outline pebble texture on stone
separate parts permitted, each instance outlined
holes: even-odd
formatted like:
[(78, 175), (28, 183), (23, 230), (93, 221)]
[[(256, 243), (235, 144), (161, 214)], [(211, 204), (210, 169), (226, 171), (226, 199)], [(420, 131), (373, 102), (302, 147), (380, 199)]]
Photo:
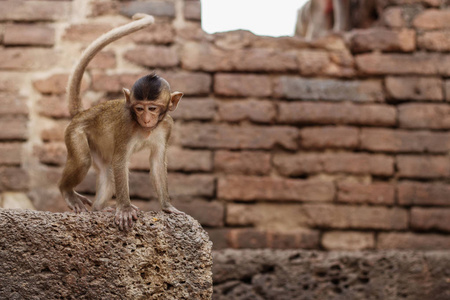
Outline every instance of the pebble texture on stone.
[(328, 252), (293, 250), (232, 250), (214, 251), (214, 264), (213, 269), (214, 277), (214, 300), (261, 300), (265, 299), (282, 300), (310, 300), (315, 299), (326, 300), (330, 299), (337, 300), (396, 300), (401, 299), (420, 300), (439, 300), (450, 299), (450, 251), (388, 251), (366, 252)]
[(189, 216), (159, 212), (139, 212), (139, 219), (131, 232), (121, 232), (113, 224), (114, 215), (110, 213), (54, 213), (25, 210), (12, 210), (0, 209), (0, 299), (211, 299), (212, 291), (212, 267), (211, 243), (207, 234), (196, 220)]

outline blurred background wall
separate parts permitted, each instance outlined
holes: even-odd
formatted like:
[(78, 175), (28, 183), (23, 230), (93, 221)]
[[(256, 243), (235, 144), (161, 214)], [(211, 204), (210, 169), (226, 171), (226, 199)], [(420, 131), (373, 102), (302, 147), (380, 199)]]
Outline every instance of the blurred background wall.
[[(120, 97), (122, 87), (130, 88), (137, 78), (154, 70), (169, 81), (173, 89), (184, 92), (185, 96), (173, 116), (176, 124), (169, 151), (169, 188), (174, 205), (199, 220), (214, 242), (214, 248), (297, 248), (330, 250), (395, 249), (450, 249), (450, 79), (450, 13), (444, 0), (379, 0), (380, 9), (377, 25), (363, 30), (354, 30), (342, 36), (332, 35), (308, 42), (300, 37), (261, 37), (246, 31), (238, 31), (208, 35), (201, 30), (201, 2), (196, 0), (136, 1), (58, 0), (52, 1), (0, 1), (0, 206), (61, 212), (68, 210), (56, 187), (66, 156), (62, 133), (69, 122), (65, 86), (72, 66), (88, 44), (107, 30), (127, 22), (136, 11), (155, 15), (157, 22), (152, 27), (117, 41), (100, 53), (88, 67), (83, 85), (85, 107), (103, 101)], [(130, 164), (130, 192), (135, 204), (144, 210), (160, 209), (148, 177), (147, 153), (136, 153)], [(78, 190), (92, 196), (95, 192), (95, 175), (91, 172)]]

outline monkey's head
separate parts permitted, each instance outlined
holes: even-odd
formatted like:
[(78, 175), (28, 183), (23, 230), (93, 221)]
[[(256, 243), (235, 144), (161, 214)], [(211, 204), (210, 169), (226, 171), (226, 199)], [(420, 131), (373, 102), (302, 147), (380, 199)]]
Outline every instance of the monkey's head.
[(166, 80), (153, 73), (136, 80), (130, 92), (128, 89), (123, 89), (127, 104), (131, 111), (133, 117), (143, 129), (154, 129), (164, 117), (168, 111), (174, 111), (183, 95), (181, 92), (170, 92), (170, 87)]

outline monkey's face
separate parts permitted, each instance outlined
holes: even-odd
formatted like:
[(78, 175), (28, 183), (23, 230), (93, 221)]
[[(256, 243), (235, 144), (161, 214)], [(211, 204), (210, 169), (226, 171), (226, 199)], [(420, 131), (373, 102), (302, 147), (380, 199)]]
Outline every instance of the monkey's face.
[(135, 101), (132, 108), (136, 116), (137, 121), (142, 128), (149, 130), (155, 128), (160, 120), (160, 116), (164, 114), (167, 109), (166, 105), (151, 101)]

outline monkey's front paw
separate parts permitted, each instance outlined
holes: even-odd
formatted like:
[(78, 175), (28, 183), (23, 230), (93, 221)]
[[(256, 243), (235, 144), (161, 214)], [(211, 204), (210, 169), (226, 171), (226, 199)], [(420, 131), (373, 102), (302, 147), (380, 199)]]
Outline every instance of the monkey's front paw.
[(133, 228), (134, 224), (134, 221), (138, 219), (137, 215), (138, 209), (136, 206), (132, 205), (124, 207), (120, 206), (116, 208), (115, 222), (119, 227), (120, 230), (123, 230), (128, 231)]
[(162, 210), (167, 213), (181, 214), (185, 214), (185, 213), (175, 208), (175, 207), (171, 205), (169, 206), (162, 209)]

